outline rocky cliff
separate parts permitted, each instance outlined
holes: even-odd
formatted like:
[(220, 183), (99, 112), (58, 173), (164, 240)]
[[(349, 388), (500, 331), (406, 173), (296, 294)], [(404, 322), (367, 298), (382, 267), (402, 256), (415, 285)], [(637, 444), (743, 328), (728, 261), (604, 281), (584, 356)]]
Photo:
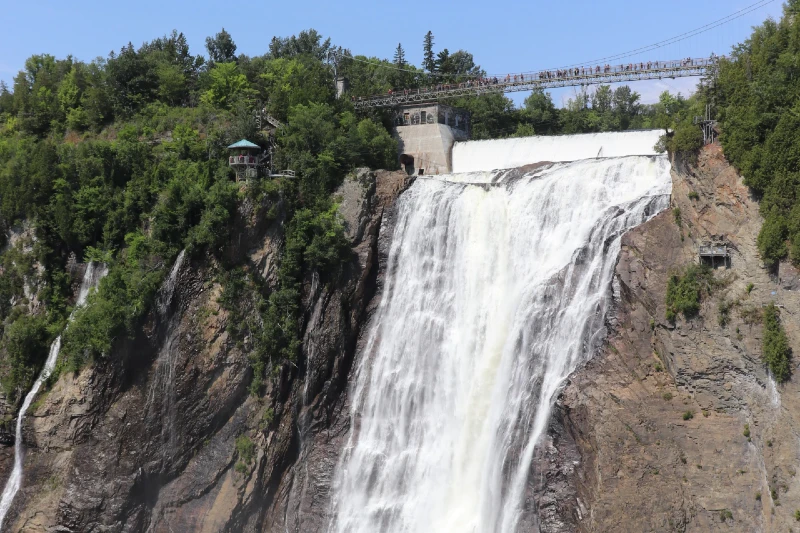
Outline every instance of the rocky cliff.
[[(761, 308), (771, 301), (779, 306), (783, 323), (796, 354), (800, 337), (800, 296), (797, 270), (784, 263), (774, 274), (763, 268), (756, 249), (756, 239), (761, 223), (757, 205), (735, 171), (727, 164), (718, 145), (704, 148), (696, 164), (673, 162), (673, 208), (625, 235), (616, 273), (617, 309), (609, 324), (611, 332), (605, 349), (572, 375), (557, 404), (548, 437), (536, 465), (543, 470), (542, 480), (535, 489), (544, 532), (664, 531), (699, 532), (724, 531), (791, 531), (799, 528), (795, 513), (800, 506), (800, 481), (795, 474), (800, 457), (798, 442), (800, 391), (797, 378), (779, 386), (770, 378), (761, 359)], [(668, 277), (680, 267), (698, 261), (698, 244), (715, 237), (727, 240), (732, 253), (729, 266), (715, 268), (716, 289), (703, 300), (699, 316), (688, 321), (680, 316), (674, 324), (665, 320), (665, 296)]]
[[(249, 339), (234, 339), (228, 331), (232, 316), (218, 302), (222, 288), (215, 273), (220, 266), (214, 260), (178, 258), (143, 329), (134, 339), (119, 339), (113, 354), (77, 375), (62, 374), (55, 384), (37, 400), (25, 420), (24, 439), (27, 448), (23, 485), (15, 500), (4, 529), (11, 531), (310, 531), (323, 520), (327, 482), (338, 453), (337, 439), (345, 430), (346, 417), (337, 417), (361, 325), (378, 282), (379, 229), (391, 220), (391, 205), (411, 181), (404, 173), (361, 171), (348, 178), (338, 192), (346, 232), (352, 243), (352, 259), (335, 282), (322, 285), (317, 278), (307, 279), (304, 291), (304, 352), (300, 364), (275, 367), (263, 398), (250, 396)], [(273, 285), (282, 232), (281, 204), (268, 202), (257, 206), (245, 203), (236, 217), (238, 236), (227, 252), (268, 285)], [(13, 446), (3, 448), (2, 482), (13, 458)], [(246, 297), (240, 304), (244, 315), (254, 312)], [(279, 213), (273, 221), (266, 213)]]
[[(406, 174), (361, 171), (347, 179), (339, 191), (340, 209), (353, 250), (352, 260), (335, 283), (305, 280), (303, 354), (298, 366), (276, 367), (263, 398), (249, 396), (249, 340), (233, 340), (227, 329), (232, 317), (217, 301), (222, 289), (213, 273), (218, 266), (208, 259), (180, 260), (164, 287), (143, 331), (136, 338), (121, 340), (112, 356), (76, 376), (64, 375), (37, 401), (25, 423), (25, 479), (9, 516), (8, 531), (325, 531), (331, 477), (349, 424), (346, 386), (360, 334), (380, 291), (396, 197), (411, 183)], [(763, 305), (774, 301), (795, 350), (800, 336), (799, 272), (785, 263), (775, 273), (763, 269), (754, 243), (761, 223), (756, 202), (716, 145), (703, 149), (696, 163), (674, 162), (672, 209), (625, 235), (614, 282), (616, 302), (605, 347), (571, 376), (555, 407), (549, 432), (538, 454), (529, 492), (543, 532), (668, 531), (785, 531), (797, 526), (795, 512), (800, 506), (800, 482), (796, 479), (799, 389), (796, 379), (777, 386), (760, 360), (762, 327), (759, 318)], [(695, 319), (665, 320), (665, 294), (669, 275), (697, 260), (698, 244), (713, 238), (726, 239), (733, 255), (728, 266), (715, 268), (716, 287)], [(231, 251), (269, 285), (274, 283), (282, 217), (270, 222), (263, 214), (279, 205), (244, 206), (239, 214), (240, 237)], [(3, 447), (0, 474), (4, 481), (14, 448)], [(243, 435), (248, 445), (236, 446)]]

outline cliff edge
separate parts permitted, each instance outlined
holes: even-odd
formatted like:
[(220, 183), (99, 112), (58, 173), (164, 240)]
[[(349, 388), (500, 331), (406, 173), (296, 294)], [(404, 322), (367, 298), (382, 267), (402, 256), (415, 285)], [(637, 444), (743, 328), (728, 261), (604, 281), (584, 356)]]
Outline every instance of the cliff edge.
[[(543, 473), (537, 496), (542, 532), (664, 531), (699, 532), (728, 531), (791, 531), (799, 526), (794, 513), (800, 506), (800, 481), (797, 477), (800, 388), (797, 378), (777, 386), (761, 360), (763, 306), (775, 302), (795, 354), (800, 346), (800, 300), (798, 271), (784, 263), (775, 274), (764, 269), (755, 245), (762, 222), (757, 203), (716, 144), (703, 148), (696, 163), (674, 161), (672, 208), (625, 235), (616, 271), (617, 306), (606, 348), (573, 374), (558, 401), (546, 443), (539, 452), (538, 467)], [(665, 300), (668, 277), (686, 265), (698, 262), (698, 244), (714, 238), (727, 240), (731, 254), (730, 265), (714, 269), (715, 289), (703, 299), (698, 317), (687, 320), (680, 315), (674, 323), (667, 321)]]

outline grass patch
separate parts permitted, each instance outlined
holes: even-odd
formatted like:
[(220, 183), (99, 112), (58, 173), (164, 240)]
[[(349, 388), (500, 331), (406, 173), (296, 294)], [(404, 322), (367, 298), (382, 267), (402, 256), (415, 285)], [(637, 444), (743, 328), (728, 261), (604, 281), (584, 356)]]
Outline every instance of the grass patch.
[(690, 420), (694, 418), (694, 413), (692, 410), (688, 410), (684, 412), (682, 416), (683, 420), (686, 421)]
[(789, 379), (791, 375), (791, 364), (792, 352), (784, 329), (780, 320), (780, 315), (777, 307), (772, 303), (763, 310), (764, 331), (762, 341), (762, 359), (778, 383), (783, 383)]
[(730, 310), (733, 304), (724, 298), (718, 302), (718, 322), (721, 327), (726, 327), (730, 320)]
[(699, 314), (701, 297), (712, 292), (714, 285), (713, 273), (709, 266), (692, 264), (682, 272), (672, 274), (668, 281), (666, 297), (666, 319), (673, 322), (679, 313), (684, 315), (687, 320)]
[(237, 453), (241, 461), (247, 464), (251, 463), (255, 455), (255, 446), (251, 439), (246, 435), (243, 434), (236, 438), (235, 444)]

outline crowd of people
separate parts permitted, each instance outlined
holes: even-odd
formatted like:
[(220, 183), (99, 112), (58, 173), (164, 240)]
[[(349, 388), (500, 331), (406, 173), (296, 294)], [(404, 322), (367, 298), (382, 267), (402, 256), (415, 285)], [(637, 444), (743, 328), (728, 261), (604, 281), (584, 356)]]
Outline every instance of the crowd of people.
[[(537, 73), (507, 74), (504, 78), (492, 77), (480, 77), (457, 83), (442, 83), (431, 86), (414, 89), (388, 90), (388, 96), (432, 93), (456, 89), (525, 83), (546, 80), (555, 80), (606, 74), (616, 74), (630, 72), (638, 72), (705, 65), (708, 60), (696, 60), (689, 57), (678, 61), (660, 62), (646, 62), (623, 64), (617, 66), (607, 65), (591, 67), (578, 67), (563, 69), (541, 71)], [(353, 96), (352, 101), (363, 99)], [(714, 60), (714, 54), (710, 57)]]

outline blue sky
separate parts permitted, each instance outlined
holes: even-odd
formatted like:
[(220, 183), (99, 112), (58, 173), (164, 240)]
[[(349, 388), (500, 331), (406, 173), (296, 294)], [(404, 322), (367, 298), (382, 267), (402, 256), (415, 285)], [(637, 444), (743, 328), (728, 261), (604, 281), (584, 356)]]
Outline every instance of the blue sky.
[[(129, 41), (137, 45), (176, 29), (186, 34), (194, 53), (204, 53), (204, 39), (224, 27), (231, 33), (241, 52), (251, 55), (264, 54), (273, 35), (287, 36), (311, 27), (357, 54), (391, 58), (398, 42), (403, 43), (409, 62), (421, 63), (423, 35), (430, 29), (435, 35), (435, 49), (468, 50), (487, 72), (496, 74), (552, 68), (592, 60), (654, 43), (697, 28), (753, 4), (756, 0), (671, 0), (664, 2), (621, 0), (529, 0), (501, 2), (466, 0), (458, 3), (426, 0), (380, 1), (253, 1), (240, 3), (237, 9), (223, 2), (206, 0), (137, 0), (130, 2), (83, 0), (76, 2), (44, 0), (33, 7), (24, 2), (4, 2), (0, 24), (0, 79), (10, 82), (29, 55), (46, 52), (61, 58), (69, 54), (86, 61), (118, 49)], [(766, 6), (717, 29), (626, 61), (706, 56), (712, 51), (720, 55), (749, 34), (750, 28), (770, 16), (780, 16), (782, 0), (775, 0)], [(697, 80), (681, 79), (633, 84), (645, 102), (655, 101), (662, 90), (690, 92)], [(558, 106), (572, 93), (565, 89), (552, 92)], [(524, 93), (513, 97), (521, 103)]]

